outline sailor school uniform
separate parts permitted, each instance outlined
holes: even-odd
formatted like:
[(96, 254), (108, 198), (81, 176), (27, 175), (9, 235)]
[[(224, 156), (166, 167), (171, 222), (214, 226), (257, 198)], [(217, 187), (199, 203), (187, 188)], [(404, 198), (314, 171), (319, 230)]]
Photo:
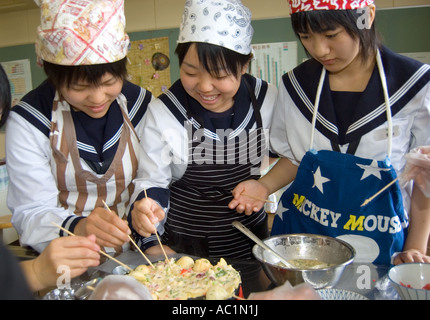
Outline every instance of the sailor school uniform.
[[(247, 259), (251, 257), (252, 242), (231, 224), (234, 220), (238, 220), (262, 237), (268, 236), (267, 215), (263, 210), (248, 216), (229, 209), (228, 204), (232, 199), (232, 191), (239, 182), (260, 176), (260, 165), (264, 155), (269, 155), (266, 141), (276, 95), (276, 88), (261, 80), (244, 74), (232, 109), (224, 113), (213, 113), (205, 109), (195, 100), (188, 95), (179, 80), (173, 84), (171, 88), (151, 104), (145, 117), (145, 134), (142, 143), (147, 159), (145, 168), (148, 179), (145, 186), (150, 197), (160, 202), (168, 211), (166, 220), (161, 223), (158, 230), (163, 234), (162, 240), (176, 251), (198, 256), (211, 257), (239, 257)], [(141, 245), (150, 245), (146, 239), (142, 239)]]
[[(390, 264), (393, 253), (402, 251), (407, 232), (412, 187), (411, 182), (401, 190), (398, 182), (367, 205), (362, 207), (363, 202), (384, 187), (403, 171), (405, 164), (404, 156), (411, 148), (430, 144), (430, 66), (396, 54), (384, 47), (381, 51), (380, 59), (363, 94), (330, 91), (327, 75), (322, 75), (322, 66), (313, 59), (309, 60), (283, 76), (283, 84), (279, 90), (279, 108), (275, 111), (271, 134), (271, 147), (279, 154), (290, 159), (299, 166), (296, 178), (281, 197), (278, 210), (273, 223), (272, 234), (291, 233), (317, 233), (340, 238), (352, 244), (357, 252), (356, 261)], [(336, 109), (334, 100), (342, 106)], [(318, 94), (319, 82), (322, 86)], [(319, 96), (319, 108), (316, 101)]]
[[(152, 97), (151, 93), (129, 82), (125, 82), (121, 93), (111, 105), (108, 112), (103, 118), (95, 119), (75, 110), (65, 101), (59, 98), (58, 94), (46, 80), (37, 88), (26, 95), (12, 110), (7, 129), (7, 163), (10, 180), (8, 194), (8, 205), (13, 211), (12, 221), (19, 234), (22, 245), (33, 247), (36, 251), (41, 251), (53, 238), (58, 237), (59, 231), (52, 223), (56, 223), (71, 231), (80, 219), (89, 215), (95, 207), (103, 207), (103, 200), (121, 217), (125, 217), (129, 208), (131, 195), (136, 191), (132, 179), (138, 179), (138, 170), (143, 165), (140, 160), (141, 154), (140, 139), (143, 133), (142, 118)], [(67, 235), (61, 230), (60, 236)]]

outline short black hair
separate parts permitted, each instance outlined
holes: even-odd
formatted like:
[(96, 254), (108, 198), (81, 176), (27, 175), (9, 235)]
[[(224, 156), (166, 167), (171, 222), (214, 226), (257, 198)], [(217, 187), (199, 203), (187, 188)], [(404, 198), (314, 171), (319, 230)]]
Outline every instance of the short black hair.
[(375, 20), (370, 28), (359, 27), (359, 22), (363, 17), (363, 13), (358, 10), (319, 10), (315, 11), (308, 11), (295, 13), (291, 15), (291, 20), (293, 29), (297, 37), (299, 37), (299, 33), (307, 33), (309, 30), (315, 33), (321, 33), (330, 30), (334, 30), (340, 26), (345, 28), (346, 32), (354, 39), (359, 39), (360, 45), (360, 52), (362, 60), (366, 61), (368, 57), (374, 54), (381, 45), (380, 37), (376, 30)]
[(188, 42), (186, 43), (179, 43), (176, 48), (175, 53), (178, 57), (180, 67), (185, 57), (192, 44), (195, 44), (199, 59), (205, 70), (212, 76), (216, 77), (220, 75), (222, 71), (227, 72), (226, 74), (238, 76), (242, 70), (243, 67), (250, 62), (253, 56), (251, 52), (248, 56), (220, 46), (202, 42)]
[(101, 79), (106, 73), (110, 73), (115, 77), (124, 80), (127, 78), (127, 57), (115, 62), (102, 64), (89, 65), (67, 66), (55, 64), (45, 61), (43, 61), (43, 67), (49, 81), (53, 84), (55, 88), (70, 87), (74, 83), (78, 81), (85, 81), (95, 86), (99, 86), (101, 83)]
[(6, 73), (2, 66), (0, 64), (0, 117), (1, 115), (0, 124), (0, 128), (4, 125), (8, 117), (10, 111), (11, 105), (11, 90), (9, 81)]

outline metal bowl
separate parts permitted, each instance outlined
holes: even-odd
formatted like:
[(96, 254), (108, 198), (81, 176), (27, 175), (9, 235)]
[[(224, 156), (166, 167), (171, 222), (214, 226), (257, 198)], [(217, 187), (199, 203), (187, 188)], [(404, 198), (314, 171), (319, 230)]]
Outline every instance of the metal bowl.
[[(117, 275), (125, 275), (129, 273), (131, 271), (123, 266), (119, 265), (120, 266), (116, 266), (112, 271), (112, 274)], [(130, 268), (134, 270), (137, 266), (133, 265), (129, 265), (129, 269)]]
[(311, 234), (288, 234), (273, 236), (262, 241), (288, 261), (296, 259), (307, 259), (318, 260), (330, 265), (327, 267), (316, 269), (293, 269), (285, 267), (276, 256), (256, 244), (252, 250), (254, 256), (261, 264), (263, 269), (268, 277), (275, 285), (279, 286), (283, 284), (288, 280), (293, 286), (305, 282), (317, 289), (333, 287), (338, 281), (343, 272), (345, 267), (352, 262), (355, 256), (355, 251), (353, 247), (344, 241), (330, 237)]

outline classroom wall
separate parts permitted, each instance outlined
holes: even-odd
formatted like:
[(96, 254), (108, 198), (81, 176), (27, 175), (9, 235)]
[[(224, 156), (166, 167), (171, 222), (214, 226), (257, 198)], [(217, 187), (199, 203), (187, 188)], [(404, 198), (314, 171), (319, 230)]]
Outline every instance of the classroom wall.
[[(430, 0), (376, 0), (377, 12), (377, 28), (381, 33), (385, 44), (397, 52), (430, 52)], [(178, 27), (181, 21), (184, 0), (125, 0), (125, 13), (127, 21), (127, 31), (132, 41), (169, 36), (169, 43), (171, 59), (171, 76), (172, 82), (179, 77), (179, 68), (176, 58), (173, 53), (178, 35)], [(39, 22), (39, 10), (35, 9), (9, 13), (0, 15), (0, 61), (6, 61), (24, 59), (30, 59), (32, 82), (34, 88), (45, 79), (42, 69), (37, 66), (34, 45), (35, 31)], [(253, 24), (255, 31), (253, 43), (296, 41), (290, 23), (287, 0), (241, 0), (249, 7), (253, 14)], [(0, 132), (0, 159), (4, 158), (4, 132)], [(306, 57), (303, 49), (299, 44), (298, 49), (298, 62)]]
[[(176, 28), (180, 22), (183, 6), (185, 0), (125, 0), (125, 12), (127, 20), (127, 32), (132, 32)], [(36, 28), (39, 23), (39, 9), (34, 9), (7, 13), (0, 15), (0, 47), (6, 47), (33, 43)], [(242, 0), (244, 4), (248, 6), (252, 12), (255, 20), (289, 17), (287, 0)], [(378, 8), (393, 8), (426, 5), (430, 5), (430, 0), (375, 0), (375, 3)]]

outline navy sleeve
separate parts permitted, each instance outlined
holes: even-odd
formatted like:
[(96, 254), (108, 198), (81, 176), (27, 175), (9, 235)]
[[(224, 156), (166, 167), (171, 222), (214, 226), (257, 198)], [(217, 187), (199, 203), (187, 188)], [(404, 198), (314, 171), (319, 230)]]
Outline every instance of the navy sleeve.
[[(130, 211), (127, 217), (127, 220), (133, 236), (137, 244), (141, 248), (142, 252), (151, 247), (159, 244), (157, 239), (155, 235), (150, 235), (152, 236), (146, 238), (137, 233), (132, 226), (132, 217), (131, 212), (135, 204), (132, 204)], [(147, 192), (148, 197), (158, 202), (162, 208), (167, 208), (168, 206), (170, 194), (170, 190), (163, 188), (149, 188)], [(140, 200), (145, 198), (145, 193), (143, 190), (136, 199), (136, 201)]]

